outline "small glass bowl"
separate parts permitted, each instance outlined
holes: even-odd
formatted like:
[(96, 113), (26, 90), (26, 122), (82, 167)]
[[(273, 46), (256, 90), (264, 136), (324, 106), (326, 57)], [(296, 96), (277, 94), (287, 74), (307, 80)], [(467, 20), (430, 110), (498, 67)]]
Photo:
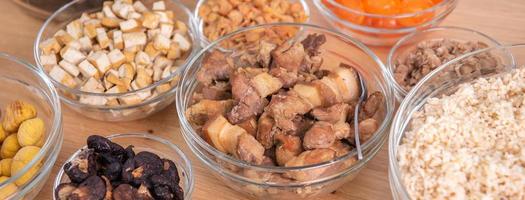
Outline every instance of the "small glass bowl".
[[(70, 88), (57, 81), (50, 77), (51, 80), (57, 89), (62, 101), (71, 108), (81, 114), (90, 118), (103, 121), (128, 121), (145, 118), (163, 109), (175, 100), (175, 92), (178, 87), (178, 83), (179, 75), (187, 65), (190, 58), (196, 54), (199, 48), (196, 31), (191, 12), (185, 5), (178, 0), (165, 0), (166, 8), (175, 12), (175, 18), (184, 22), (188, 25), (188, 31), (192, 44), (192, 49), (187, 56), (186, 60), (180, 64), (178, 69), (168, 77), (158, 81), (147, 87), (137, 90), (112, 94), (85, 92), (78, 89)], [(71, 20), (79, 18), (83, 12), (95, 12), (102, 8), (103, 1), (99, 0), (93, 1), (75, 0), (62, 7), (49, 17), (39, 31), (33, 47), (35, 61), (38, 67), (43, 68), (40, 61), (41, 50), (39, 49), (40, 43), (53, 36), (59, 30), (65, 27)], [(171, 89), (155, 96), (153, 95), (142, 102), (138, 104), (113, 106), (102, 105), (102, 106), (86, 104), (80, 102), (80, 97), (95, 98), (123, 98), (143, 93), (153, 94), (157, 87), (163, 84), (172, 84)], [(141, 0), (147, 7), (151, 7), (155, 0)]]
[[(199, 12), (200, 8), (207, 0), (198, 0), (198, 1), (195, 8), (193, 12), (194, 25), (197, 29), (198, 36), (202, 47), (205, 47), (211, 44), (214, 41), (209, 41), (207, 37), (204, 34), (204, 22), (200, 16), (199, 17)], [(311, 18), (311, 16), (310, 9), (306, 0), (286, 0), (292, 2), (299, 2), (302, 6), (307, 17), (306, 21), (303, 23), (309, 23)]]
[[(184, 153), (174, 144), (167, 140), (151, 134), (143, 133), (131, 133), (127, 134), (116, 134), (106, 137), (111, 141), (125, 147), (132, 144), (136, 153), (143, 151), (148, 151), (158, 155), (159, 157), (171, 160), (176, 164), (180, 179), (180, 185), (184, 192), (184, 199), (191, 199), (194, 187), (194, 176), (191, 163)], [(57, 199), (55, 195), (55, 190), (61, 183), (70, 182), (70, 181), (63, 169), (65, 164), (75, 159), (83, 149), (88, 147), (84, 146), (67, 159), (60, 169), (54, 182), (53, 189), (53, 199)]]
[(41, 166), (31, 179), (11, 194), (7, 199), (32, 199), (37, 195), (44, 185), (48, 177), (51, 170), (55, 163), (62, 145), (63, 140), (62, 123), (62, 117), (60, 103), (58, 95), (52, 84), (44, 73), (36, 67), (24, 61), (4, 53), (0, 53), (0, 107), (3, 113), (0, 116), (5, 116), (5, 112), (4, 108), (10, 103), (16, 100), (21, 100), (34, 105), (37, 111), (37, 116), (44, 121), (46, 129), (46, 137), (45, 142), (38, 154), (34, 156), (33, 160), (26, 165), (20, 172), (10, 177), (7, 181), (0, 183), (0, 191), (4, 192), (20, 177), (34, 166), (40, 164)]
[[(366, 44), (376, 46), (391, 46), (398, 40), (405, 35), (418, 30), (424, 30), (439, 25), (456, 7), (458, 0), (444, 0), (430, 8), (413, 13), (400, 14), (394, 15), (386, 15), (366, 13), (362, 11), (351, 9), (344, 6), (334, 0), (313, 0), (314, 4), (330, 25), (336, 29), (344, 33), (352, 36), (360, 40)], [(364, 21), (368, 21), (381, 25), (378, 27), (367, 26), (360, 23), (352, 22), (338, 16), (336, 12), (340, 13), (339, 15), (349, 16), (358, 20)], [(397, 23), (404, 24), (403, 26), (397, 26)]]
[[(353, 38), (332, 30), (309, 24), (281, 23), (277, 24), (268, 24), (255, 26), (242, 29), (228, 35), (214, 42), (202, 50), (197, 56), (192, 59), (190, 67), (185, 70), (181, 83), (184, 87), (177, 91), (177, 111), (182, 129), (182, 133), (187, 144), (200, 161), (210, 168), (218, 178), (231, 188), (252, 198), (265, 199), (288, 199), (309, 198), (330, 193), (353, 179), (360, 171), (376, 154), (382, 146), (387, 136), (386, 130), (390, 123), (394, 107), (394, 99), (392, 91), (388, 82), (385, 67), (377, 56), (363, 44)], [(240, 35), (247, 34), (261, 30), (278, 30), (282, 29), (288, 30), (292, 29), (299, 30), (291, 39), (298, 41), (306, 36), (314, 33), (326, 35), (326, 42), (322, 47), (324, 60), (323, 65), (336, 66), (342, 61), (355, 67), (361, 74), (366, 81), (369, 92), (378, 91), (384, 95), (385, 99), (384, 103), (378, 114), (380, 125), (377, 131), (366, 143), (362, 144), (364, 159), (355, 162), (357, 153), (355, 149), (346, 155), (327, 162), (307, 166), (295, 167), (262, 166), (246, 163), (219, 151), (204, 140), (194, 128), (188, 120), (185, 113), (190, 104), (197, 85), (196, 74), (200, 69), (203, 58), (211, 52), (223, 50), (220, 45), (222, 41), (235, 38)], [(281, 177), (284, 173), (317, 173), (326, 170), (321, 176), (313, 180), (305, 181), (292, 181), (288, 182), (265, 180), (253, 176), (253, 175)], [(240, 49), (226, 49), (234, 55), (244, 50)]]
[(489, 47), (501, 45), (497, 40), (483, 33), (471, 29), (459, 27), (446, 26), (442, 27), (436, 27), (412, 33), (400, 39), (393, 47), (390, 51), (387, 58), (387, 67), (389, 76), (393, 86), (396, 98), (400, 103), (407, 94), (409, 92), (395, 80), (394, 75), (396, 60), (406, 55), (417, 47), (420, 42), (431, 40), (442, 39), (442, 38), (459, 41), (477, 41), (485, 43)]
[[(469, 53), (452, 60), (442, 65), (423, 78), (407, 95), (399, 107), (391, 126), (389, 140), (389, 179), (391, 191), (395, 200), (410, 199), (407, 191), (402, 181), (402, 175), (400, 171), (397, 159), (398, 148), (404, 136), (404, 133), (409, 130), (412, 116), (415, 112), (421, 109), (429, 98), (437, 97), (454, 93), (460, 84), (470, 82), (478, 78), (496, 76), (510, 72), (516, 68), (525, 66), (525, 44), (506, 46), (497, 46), (484, 49)], [(477, 73), (460, 76), (454, 73), (448, 73), (449, 69), (453, 69), (464, 62), (468, 62), (469, 58), (487, 53), (491, 54), (498, 58), (500, 67), (495, 68), (491, 66), (481, 64), (481, 73)]]

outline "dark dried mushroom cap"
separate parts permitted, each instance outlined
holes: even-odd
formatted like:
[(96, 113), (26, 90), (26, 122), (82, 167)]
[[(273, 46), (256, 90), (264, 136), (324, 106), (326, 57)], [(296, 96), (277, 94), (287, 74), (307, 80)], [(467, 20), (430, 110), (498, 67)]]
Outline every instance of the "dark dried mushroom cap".
[(79, 155), (73, 160), (65, 164), (63, 168), (65, 172), (73, 183), (80, 183), (87, 179), (87, 178), (91, 176), (96, 175), (96, 165), (95, 156), (93, 150), (87, 149), (81, 151)]
[(106, 191), (105, 195), (104, 200), (112, 200), (112, 195), (113, 197), (112, 192), (113, 188), (111, 183), (109, 179), (104, 176), (102, 176), (102, 178), (104, 181), (106, 187)]
[(67, 199), (70, 200), (100, 200), (104, 199), (106, 192), (106, 186), (103, 179), (98, 176), (92, 176), (88, 178), (83, 182), (74, 190), (70, 194)]
[(177, 168), (174, 162), (170, 160), (166, 159), (162, 159), (163, 163), (163, 169), (161, 174), (166, 177), (170, 178), (171, 181), (177, 184), (180, 182), (180, 179)]
[(113, 199), (116, 200), (133, 200), (135, 199), (135, 195), (137, 192), (137, 190), (135, 188), (128, 184), (121, 184), (113, 190)]
[(151, 194), (148, 188), (143, 184), (138, 188), (137, 193), (137, 198), (143, 200), (152, 200), (154, 199)]
[(104, 137), (96, 135), (92, 135), (88, 137), (87, 142), (88, 148), (94, 149), (96, 153), (110, 153), (116, 155), (125, 153), (125, 151), (123, 147), (117, 144), (112, 142), (108, 139)]
[(68, 196), (78, 187), (75, 184), (71, 183), (61, 183), (55, 190), (55, 198), (59, 200), (67, 200)]
[(105, 176), (109, 178), (109, 180), (114, 181), (120, 179), (122, 167), (122, 165), (119, 158), (112, 155), (113, 154), (106, 153), (103, 153), (99, 154), (97, 159), (98, 163), (98, 173)]

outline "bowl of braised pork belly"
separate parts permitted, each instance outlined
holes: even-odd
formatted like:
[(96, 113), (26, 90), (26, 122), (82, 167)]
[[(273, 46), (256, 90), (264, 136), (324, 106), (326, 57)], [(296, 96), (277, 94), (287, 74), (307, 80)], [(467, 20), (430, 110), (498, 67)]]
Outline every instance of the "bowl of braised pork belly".
[[(286, 23), (254, 26), (231, 33), (208, 46), (192, 59), (181, 80), (181, 89), (177, 91), (177, 108), (184, 138), (192, 151), (212, 172), (228, 186), (252, 198), (285, 199), (307, 198), (323, 195), (334, 191), (345, 183), (353, 179), (369, 160), (373, 158), (382, 146), (387, 136), (386, 129), (392, 118), (394, 103), (392, 88), (388, 84), (385, 67), (376, 55), (361, 43), (346, 35), (313, 25)], [(364, 88), (368, 92), (363, 103), (357, 103)], [(364, 154), (362, 159), (357, 158), (357, 140)], [(224, 45), (233, 43), (244, 43), (234, 48)], [(356, 141), (355, 124), (359, 129)], [(359, 76), (365, 85), (361, 88)]]

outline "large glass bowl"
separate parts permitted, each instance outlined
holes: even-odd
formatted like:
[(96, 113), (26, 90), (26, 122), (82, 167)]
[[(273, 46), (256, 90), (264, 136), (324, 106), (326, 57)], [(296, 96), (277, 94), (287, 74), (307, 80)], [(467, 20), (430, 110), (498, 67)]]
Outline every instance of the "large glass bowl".
[(464, 42), (470, 41), (483, 43), (490, 47), (501, 45), (497, 40), (485, 34), (478, 31), (466, 28), (449, 26), (444, 26), (442, 27), (436, 27), (412, 33), (402, 38), (393, 46), (388, 55), (386, 64), (392, 83), (394, 89), (395, 95), (400, 103), (407, 94), (409, 92), (395, 80), (394, 75), (396, 60), (407, 55), (410, 52), (417, 48), (418, 43), (425, 41), (432, 40), (446, 39)]
[[(280, 24), (269, 24), (256, 26), (243, 29), (230, 34), (213, 43), (202, 50), (197, 56), (193, 58), (190, 65), (183, 74), (181, 90), (177, 91), (177, 111), (182, 129), (182, 133), (188, 145), (195, 155), (220, 179), (229, 187), (252, 198), (267, 199), (289, 199), (308, 198), (325, 194), (332, 192), (355, 177), (359, 172), (376, 154), (382, 146), (387, 136), (386, 130), (390, 123), (394, 107), (394, 99), (391, 88), (388, 82), (384, 65), (374, 53), (360, 42), (346, 35), (324, 28), (307, 24), (282, 23)], [(302, 40), (306, 35), (314, 33), (326, 35), (326, 43), (322, 46), (324, 61), (323, 65), (338, 65), (341, 61), (352, 65), (360, 72), (366, 81), (369, 92), (378, 91), (384, 95), (385, 99), (379, 112), (380, 124), (378, 130), (366, 143), (362, 144), (364, 158), (352, 164), (356, 157), (355, 149), (346, 155), (330, 161), (309, 166), (295, 167), (283, 167), (261, 166), (246, 163), (219, 151), (205, 141), (192, 126), (184, 113), (191, 104), (193, 94), (197, 87), (196, 75), (200, 68), (204, 57), (213, 51), (228, 51), (235, 54), (243, 50), (242, 48), (236, 49), (221, 49), (220, 44), (223, 40), (233, 39), (242, 34), (258, 33), (262, 30), (279, 30), (281, 29), (289, 30), (293, 29), (298, 30), (291, 40)], [(273, 175), (281, 176), (286, 173), (313, 173), (318, 170), (327, 170), (321, 177), (309, 181), (273, 182), (255, 178), (248, 174)]]
[(0, 183), (0, 190), (4, 193), (15, 181), (29, 170), (36, 165), (41, 165), (36, 174), (26, 183), (18, 187), (16, 191), (10, 195), (8, 199), (32, 199), (37, 195), (44, 185), (55, 162), (62, 146), (63, 139), (62, 126), (62, 114), (58, 95), (52, 84), (44, 73), (33, 65), (14, 57), (0, 52), (0, 102), (1, 116), (5, 116), (5, 112), (4, 108), (10, 103), (16, 100), (20, 100), (34, 105), (37, 111), (37, 116), (44, 121), (46, 129), (45, 142), (38, 154), (17, 174), (13, 174), (7, 181)]
[[(163, 159), (168, 159), (174, 162), (178, 171), (180, 179), (180, 186), (184, 192), (184, 199), (191, 199), (195, 182), (191, 162), (186, 156), (176, 145), (165, 139), (146, 133), (132, 133), (128, 134), (116, 134), (106, 137), (111, 141), (125, 147), (132, 144), (136, 153), (143, 151), (148, 151), (156, 154)], [(55, 190), (61, 183), (70, 182), (63, 169), (63, 164), (55, 179), (53, 187), (53, 199), (57, 199), (55, 195)], [(84, 146), (67, 159), (64, 164), (73, 160), (82, 152), (80, 151), (88, 146)]]
[[(58, 91), (62, 101), (72, 109), (83, 115), (93, 119), (104, 121), (129, 121), (137, 119), (145, 118), (163, 109), (175, 100), (175, 92), (179, 86), (174, 86), (171, 89), (156, 96), (149, 98), (138, 104), (130, 105), (108, 106), (102, 106), (85, 104), (80, 102), (80, 97), (94, 97), (121, 98), (135, 95), (145, 92), (153, 93), (157, 87), (163, 84), (175, 82), (179, 79), (179, 74), (187, 65), (189, 60), (199, 49), (198, 42), (191, 12), (184, 4), (177, 0), (165, 0), (166, 9), (174, 12), (176, 19), (180, 20), (188, 25), (188, 31), (192, 44), (192, 49), (184, 62), (180, 63), (178, 70), (167, 77), (141, 89), (122, 93), (114, 93), (112, 94), (85, 92), (78, 89), (70, 88), (55, 80), (50, 78), (54, 85)], [(83, 12), (92, 12), (101, 10), (103, 4), (103, 0), (75, 0), (65, 5), (48, 18), (40, 29), (34, 44), (34, 58), (37, 66), (43, 68), (40, 61), (41, 52), (39, 47), (40, 43), (53, 36), (59, 30), (65, 27), (71, 21), (80, 17)], [(140, 0), (150, 9), (155, 0)]]
[[(362, 11), (348, 8), (333, 0), (313, 0), (314, 4), (330, 25), (334, 28), (344, 33), (354, 37), (369, 45), (380, 46), (389, 46), (394, 44), (401, 37), (417, 30), (424, 30), (439, 25), (456, 7), (458, 0), (444, 0), (430, 8), (418, 11), (413, 13), (389, 15), (374, 14), (366, 13)], [(379, 25), (377, 26), (368, 26), (341, 18), (340, 16), (347, 16), (360, 21), (366, 20)], [(405, 24), (401, 26), (398, 24)]]
[[(397, 160), (397, 156), (398, 148), (406, 131), (410, 130), (410, 125), (412, 116), (416, 111), (420, 110), (429, 98), (437, 97), (454, 93), (460, 84), (470, 82), (478, 78), (496, 76), (510, 72), (516, 68), (525, 66), (525, 44), (520, 45), (506, 46), (498, 46), (480, 50), (459, 57), (444, 64), (423, 78), (407, 95), (401, 104), (392, 123), (389, 139), (389, 178), (392, 194), (395, 199), (410, 199), (406, 189), (402, 181), (402, 177)], [(482, 69), (481, 73), (459, 76), (454, 73), (449, 73), (450, 70), (464, 63), (468, 63), (469, 58), (486, 53), (490, 53), (499, 59), (498, 68), (481, 64)]]

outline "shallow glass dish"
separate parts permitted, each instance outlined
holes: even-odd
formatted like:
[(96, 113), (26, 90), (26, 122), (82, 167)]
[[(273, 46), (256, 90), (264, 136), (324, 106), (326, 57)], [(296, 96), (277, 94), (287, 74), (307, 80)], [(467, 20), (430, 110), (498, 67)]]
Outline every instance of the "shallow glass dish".
[[(200, 16), (199, 15), (199, 11), (201, 7), (207, 0), (198, 0), (198, 1), (194, 10), (193, 11), (193, 17), (195, 25), (201, 46), (204, 47), (210, 45), (213, 41), (209, 41), (207, 37), (204, 34), (204, 22)], [(303, 23), (309, 23), (311, 18), (311, 16), (310, 9), (306, 0), (288, 0), (286, 1), (295, 2), (299, 2), (302, 6), (307, 17), (306, 21)]]
[[(394, 101), (392, 90), (388, 82), (385, 67), (376, 55), (364, 45), (355, 39), (348, 36), (332, 30), (309, 24), (280, 23), (255, 26), (239, 30), (222, 38), (203, 49), (197, 56), (192, 59), (191, 64), (184, 72), (181, 82), (183, 86), (177, 93), (177, 111), (185, 140), (192, 151), (213, 173), (218, 178), (231, 188), (252, 198), (267, 199), (288, 199), (309, 198), (326, 194), (334, 191), (357, 176), (359, 172), (376, 154), (382, 146), (387, 137), (387, 128), (393, 115)], [(333, 160), (313, 165), (296, 167), (260, 166), (241, 161), (229, 155), (222, 153), (205, 141), (194, 128), (185, 115), (187, 108), (191, 105), (192, 97), (197, 85), (196, 75), (200, 68), (204, 57), (213, 51), (227, 51), (235, 55), (244, 49), (222, 49), (220, 43), (225, 40), (233, 39), (242, 34), (258, 33), (262, 30), (270, 30), (275, 31), (282, 29), (288, 30), (293, 29), (298, 30), (291, 40), (299, 41), (308, 35), (314, 33), (326, 35), (326, 43), (321, 47), (323, 60), (323, 65), (334, 66), (342, 62), (352, 65), (363, 76), (366, 81), (369, 92), (378, 91), (384, 95), (385, 99), (378, 114), (379, 128), (369, 140), (362, 145), (364, 158), (353, 163), (358, 156), (355, 148), (346, 155), (337, 158)], [(262, 180), (249, 175), (258, 174), (262, 176), (271, 175), (281, 176), (286, 173), (314, 173), (319, 170), (326, 170), (320, 177), (309, 181), (293, 181), (287, 182)]]
[(21, 186), (13, 193), (7, 199), (32, 199), (37, 195), (44, 185), (57, 158), (63, 142), (62, 121), (62, 117), (60, 103), (58, 95), (52, 84), (44, 73), (36, 67), (24, 61), (4, 53), (0, 53), (0, 102), (1, 116), (5, 116), (5, 112), (4, 108), (10, 103), (16, 100), (20, 100), (34, 105), (37, 111), (37, 116), (43, 120), (45, 124), (46, 130), (45, 142), (38, 154), (18, 173), (12, 176), (7, 181), (0, 183), (0, 191), (5, 192), (10, 185), (14, 184), (14, 181), (30, 170), (34, 165), (42, 165), (36, 173), (28, 182)]
[[(148, 92), (152, 93), (157, 87), (163, 84), (178, 81), (180, 72), (187, 66), (189, 59), (195, 55), (199, 48), (195, 29), (191, 12), (184, 4), (177, 0), (165, 0), (166, 9), (175, 12), (175, 18), (184, 22), (188, 25), (188, 31), (192, 44), (192, 49), (184, 62), (180, 64), (178, 69), (169, 76), (150, 85), (141, 89), (122, 93), (114, 93), (112, 94), (85, 92), (78, 89), (70, 88), (55, 80), (50, 78), (54, 85), (58, 91), (62, 101), (72, 109), (83, 115), (93, 119), (104, 121), (128, 121), (145, 118), (163, 109), (175, 100), (175, 92), (179, 86), (174, 86), (169, 90), (151, 98), (149, 98), (138, 104), (113, 106), (102, 106), (86, 104), (80, 102), (80, 96), (89, 97), (123, 98), (136, 95), (143, 92)], [(71, 21), (80, 17), (83, 12), (93, 12), (101, 10), (103, 4), (102, 0), (87, 1), (85, 0), (75, 0), (63, 6), (47, 19), (39, 31), (33, 47), (34, 58), (37, 66), (43, 68), (40, 61), (41, 50), (39, 49), (40, 43), (53, 36), (59, 30), (65, 27)], [(155, 0), (140, 0), (150, 9)]]
[[(520, 45), (506, 46), (497, 46), (469, 53), (448, 62), (444, 64), (423, 78), (407, 95), (399, 107), (391, 126), (389, 140), (389, 179), (391, 191), (395, 200), (410, 199), (407, 191), (402, 181), (402, 175), (397, 160), (397, 156), (398, 148), (404, 136), (405, 132), (409, 130), (412, 116), (416, 111), (420, 110), (429, 98), (452, 94), (455, 92), (460, 84), (470, 82), (478, 78), (496, 76), (510, 72), (516, 68), (525, 66), (525, 44)], [(481, 67), (487, 67), (486, 70), (481, 70), (481, 73), (459, 76), (453, 73), (448, 73), (448, 70), (462, 64), (464, 62), (468, 62), (469, 58), (485, 53), (490, 53), (499, 58), (499, 64), (501, 67), (495, 68), (482, 65)]]
[[(143, 133), (132, 133), (128, 134), (116, 134), (106, 137), (111, 141), (125, 147), (132, 144), (136, 153), (143, 151), (148, 151), (158, 155), (161, 158), (169, 159), (175, 163), (180, 177), (180, 185), (184, 192), (184, 199), (191, 199), (195, 181), (191, 163), (184, 153), (174, 144), (167, 140), (151, 134)], [(55, 195), (55, 190), (61, 183), (70, 182), (63, 169), (64, 164), (71, 161), (78, 156), (82, 149), (88, 148), (84, 146), (67, 159), (60, 169), (54, 182), (53, 189), (53, 199), (57, 199)]]
[[(411, 13), (391, 15), (372, 14), (346, 7), (334, 0), (313, 0), (314, 4), (330, 25), (334, 28), (344, 33), (352, 36), (360, 40), (366, 44), (376, 46), (391, 46), (403, 36), (412, 32), (427, 29), (439, 25), (456, 7), (458, 0), (444, 0), (432, 7), (417, 12)], [(350, 17), (360, 21), (366, 20), (380, 25), (374, 27), (365, 25), (340, 18), (341, 15)], [(402, 27), (396, 24), (404, 24)]]

